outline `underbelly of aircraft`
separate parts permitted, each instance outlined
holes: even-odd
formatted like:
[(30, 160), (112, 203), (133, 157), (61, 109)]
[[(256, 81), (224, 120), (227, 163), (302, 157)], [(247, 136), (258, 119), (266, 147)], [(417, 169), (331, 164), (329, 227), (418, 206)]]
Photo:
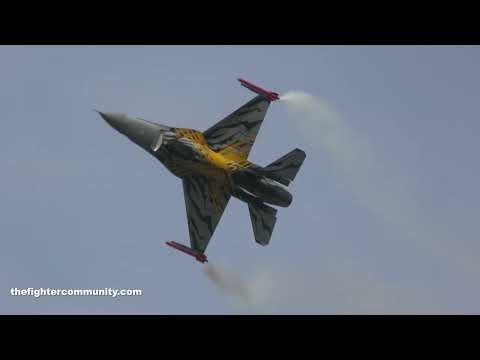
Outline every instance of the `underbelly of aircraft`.
[(231, 170), (225, 164), (212, 161), (208, 155), (207, 150), (199, 149), (188, 142), (177, 142), (169, 146), (164, 146), (156, 153), (156, 157), (176, 176), (182, 178), (188, 176), (199, 175), (207, 177), (213, 180), (222, 181), (222, 182), (229, 181), (229, 174)]
[(263, 202), (273, 205), (285, 207), (289, 206), (292, 200), (291, 194), (282, 186), (274, 181), (264, 177), (259, 174), (253, 169), (243, 168), (236, 162), (226, 159), (218, 153), (212, 154), (210, 149), (201, 147), (185, 138), (161, 147), (155, 156), (176, 176), (182, 178), (190, 176), (204, 176), (212, 181), (217, 181), (223, 184), (228, 184), (231, 194), (241, 200), (247, 202)]

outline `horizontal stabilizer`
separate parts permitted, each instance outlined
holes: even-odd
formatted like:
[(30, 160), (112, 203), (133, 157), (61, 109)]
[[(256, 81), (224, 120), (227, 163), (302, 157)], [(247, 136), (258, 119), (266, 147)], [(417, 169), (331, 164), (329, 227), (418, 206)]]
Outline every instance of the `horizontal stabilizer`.
[(276, 221), (276, 214), (277, 210), (273, 208), (262, 203), (263, 204), (248, 203), (249, 210), (253, 229), (256, 242), (264, 246), (268, 244), (270, 240)]
[(302, 165), (306, 155), (304, 151), (299, 149), (295, 149), (272, 163), (266, 167), (262, 169), (262, 174), (267, 177), (272, 179), (286, 186), (288, 186), (292, 180), (293, 181)]

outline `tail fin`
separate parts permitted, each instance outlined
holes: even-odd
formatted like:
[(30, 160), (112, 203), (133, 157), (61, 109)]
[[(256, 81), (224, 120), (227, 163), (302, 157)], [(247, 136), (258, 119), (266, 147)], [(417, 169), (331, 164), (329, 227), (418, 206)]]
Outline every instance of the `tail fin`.
[(297, 148), (272, 163), (266, 167), (262, 169), (262, 174), (286, 186), (288, 186), (292, 180), (293, 181), (297, 174), (306, 156), (305, 152)]
[(249, 210), (253, 229), (256, 242), (264, 246), (268, 244), (270, 240), (276, 221), (276, 214), (277, 210), (269, 206), (262, 203), (257, 204), (255, 203), (248, 203)]

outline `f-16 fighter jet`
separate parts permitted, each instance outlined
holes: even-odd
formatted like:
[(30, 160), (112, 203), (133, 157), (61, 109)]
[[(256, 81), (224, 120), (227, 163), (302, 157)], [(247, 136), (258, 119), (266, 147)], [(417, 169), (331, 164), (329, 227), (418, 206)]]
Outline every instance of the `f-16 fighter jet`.
[(190, 247), (169, 240), (168, 245), (192, 256), (202, 263), (207, 261), (205, 251), (231, 196), (245, 202), (248, 206), (256, 242), (263, 246), (269, 243), (276, 220), (277, 210), (269, 205), (288, 207), (292, 201), (292, 196), (286, 188), (294, 179), (306, 156), (304, 151), (295, 149), (264, 168), (247, 160), (271, 101), (279, 100), (279, 94), (260, 88), (243, 79), (239, 79), (241, 84), (258, 95), (205, 131), (166, 126), (121, 113), (98, 112), (107, 123), (158, 159), (169, 171), (182, 180), (184, 193), (190, 238)]

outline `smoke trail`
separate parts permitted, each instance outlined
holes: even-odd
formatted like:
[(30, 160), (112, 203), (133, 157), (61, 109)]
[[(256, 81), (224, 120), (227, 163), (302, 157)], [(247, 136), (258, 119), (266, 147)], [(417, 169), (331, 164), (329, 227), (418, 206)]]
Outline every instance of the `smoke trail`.
[(418, 205), (406, 189), (393, 179), (388, 178), (380, 165), (379, 161), (375, 158), (368, 142), (355, 132), (343, 118), (325, 100), (300, 91), (291, 91), (281, 97), (306, 140), (312, 147), (320, 147), (330, 158), (339, 178), (352, 192), (354, 196), (376, 216), (388, 224), (395, 231), (401, 235), (415, 241), (414, 245), (423, 247), (425, 251), (433, 255), (440, 256), (445, 260), (454, 261), (459, 267), (468, 272), (475, 273), (480, 272), (478, 257), (470, 251), (463, 251), (456, 246), (451, 245), (437, 226), (422, 221)]
[(280, 98), (286, 103), (290, 113), (294, 115), (295, 121), (303, 135), (310, 145), (314, 147), (320, 146), (329, 156), (339, 176), (348, 186), (359, 201), (375, 214), (391, 225), (398, 231), (411, 235), (418, 234), (419, 226), (415, 225), (416, 217), (413, 212), (415, 207), (405, 190), (385, 177), (376, 164), (372, 151), (368, 143), (358, 135), (330, 105), (324, 100), (303, 92), (289, 92)]
[(250, 292), (248, 288), (242, 278), (237, 274), (229, 272), (222, 267), (217, 265), (207, 264), (205, 267), (205, 273), (209, 278), (218, 288), (222, 290), (227, 294), (240, 297), (243, 301), (250, 302)]
[(354, 314), (421, 313), (433, 313), (441, 311), (433, 302), (411, 297), (411, 293), (387, 284), (362, 271), (355, 269), (345, 260), (331, 258), (323, 263), (319, 268), (308, 271), (299, 271), (290, 265), (285, 264), (281, 265), (257, 267), (249, 276), (238, 274), (231, 270), (226, 270), (223, 266), (209, 264), (205, 269), (205, 273), (220, 291), (230, 297), (235, 305), (260, 313), (287, 313), (298, 314), (305, 313)]
[(276, 309), (276, 300), (285, 298), (278, 286), (279, 273), (275, 275), (265, 269), (258, 269), (249, 277), (235, 272), (217, 264), (208, 264), (205, 268), (205, 272), (208, 277), (221, 292), (229, 296), (233, 300), (237, 300), (236, 304), (242, 306), (247, 306), (251, 309), (262, 312), (268, 312)]

